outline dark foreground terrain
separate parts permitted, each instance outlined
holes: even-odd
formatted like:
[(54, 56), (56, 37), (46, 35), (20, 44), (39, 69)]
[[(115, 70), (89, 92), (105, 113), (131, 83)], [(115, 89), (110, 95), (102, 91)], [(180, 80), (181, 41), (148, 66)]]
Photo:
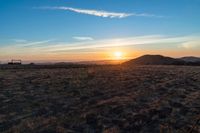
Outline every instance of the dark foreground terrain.
[(196, 133), (200, 132), (200, 67), (190, 66), (134, 66), (130, 67), (114, 66), (89, 66), (91, 67), (78, 68), (32, 69), (0, 69), (0, 132), (7, 133), (11, 132), (18, 133), (83, 133), (115, 133), (128, 132), (155, 133), (159, 132), (188, 133)]

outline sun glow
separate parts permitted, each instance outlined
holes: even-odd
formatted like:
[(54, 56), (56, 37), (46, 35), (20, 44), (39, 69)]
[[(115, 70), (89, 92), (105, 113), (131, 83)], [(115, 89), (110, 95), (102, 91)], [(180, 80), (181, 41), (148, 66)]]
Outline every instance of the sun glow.
[(123, 55), (124, 54), (120, 51), (116, 51), (115, 53), (114, 51), (114, 55), (115, 59), (122, 59)]

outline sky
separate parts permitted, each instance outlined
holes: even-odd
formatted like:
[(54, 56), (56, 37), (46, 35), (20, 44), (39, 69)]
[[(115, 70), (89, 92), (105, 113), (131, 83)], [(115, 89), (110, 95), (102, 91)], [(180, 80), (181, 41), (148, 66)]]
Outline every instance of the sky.
[(188, 56), (200, 56), (200, 0), (168, 0), (166, 1), (160, 0), (83, 0), (5, 0), (0, 0), (0, 61), (7, 61), (11, 59), (20, 59), (28, 61), (71, 61), (94, 60), (116, 59), (114, 52), (121, 52), (121, 58), (128, 59), (134, 58), (146, 54), (161, 54), (167, 56), (177, 57)]

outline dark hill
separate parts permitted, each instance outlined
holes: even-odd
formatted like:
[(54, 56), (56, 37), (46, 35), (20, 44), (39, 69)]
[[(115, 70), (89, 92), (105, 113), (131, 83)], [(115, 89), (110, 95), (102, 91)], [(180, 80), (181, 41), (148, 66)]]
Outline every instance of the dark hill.
[(161, 55), (144, 55), (135, 59), (133, 59), (124, 63), (126, 65), (184, 65), (185, 63), (185, 61), (179, 59), (175, 59), (170, 57), (166, 57)]
[(200, 58), (198, 57), (188, 56), (186, 57), (178, 58), (186, 62), (200, 62)]

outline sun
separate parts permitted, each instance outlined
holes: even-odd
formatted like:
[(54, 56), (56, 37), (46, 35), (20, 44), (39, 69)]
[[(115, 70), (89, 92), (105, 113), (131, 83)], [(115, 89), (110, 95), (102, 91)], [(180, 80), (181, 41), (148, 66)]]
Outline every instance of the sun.
[(123, 55), (124, 54), (120, 51), (116, 51), (115, 53), (114, 51), (114, 55), (115, 59), (122, 59)]

